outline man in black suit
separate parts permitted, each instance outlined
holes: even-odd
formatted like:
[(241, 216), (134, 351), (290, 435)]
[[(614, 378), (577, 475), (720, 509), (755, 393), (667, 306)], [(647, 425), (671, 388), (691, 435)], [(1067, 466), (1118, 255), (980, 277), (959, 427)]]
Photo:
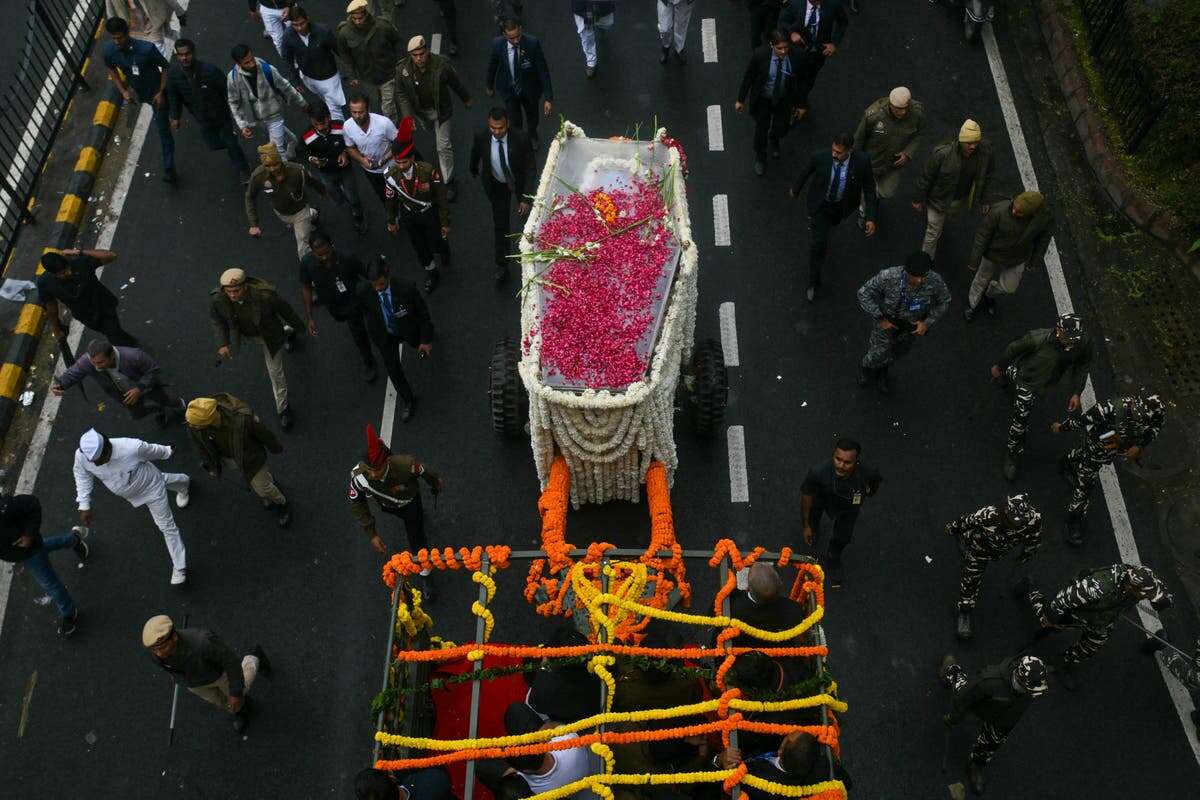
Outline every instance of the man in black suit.
[(409, 421), (415, 411), (416, 399), (403, 371), (399, 348), (402, 343), (416, 348), (421, 358), (431, 355), (434, 330), (427, 306), (412, 282), (390, 276), (386, 261), (381, 257), (369, 261), (365, 270), (366, 281), (358, 286), (357, 292), (368, 334), (379, 351), (391, 382), (404, 404), (400, 417), (403, 422)]
[(783, 4), (782, 0), (747, 0), (750, 26), (750, 42), (752, 50), (763, 44), (767, 35), (778, 27), (781, 9)]
[(877, 197), (870, 158), (866, 153), (852, 151), (853, 137), (849, 134), (841, 134), (834, 137), (830, 151), (816, 151), (810, 158), (806, 167), (789, 191), (793, 198), (797, 197), (803, 186), (810, 179), (807, 200), (810, 245), (808, 286), (806, 294), (809, 303), (814, 302), (820, 284), (821, 270), (827, 251), (830, 228), (839, 224), (843, 218), (856, 211), (861, 201), (865, 209), (863, 225), (865, 237), (873, 236), (876, 230)]
[(526, 196), (531, 187), (534, 162), (534, 154), (529, 138), (520, 130), (510, 126), (507, 112), (503, 108), (495, 107), (489, 112), (488, 129), (476, 132), (469, 160), (469, 168), (472, 176), (479, 176), (492, 209), (494, 230), (495, 278), (497, 282), (504, 282), (508, 274), (508, 256), (510, 252), (511, 208), (513, 197), (517, 198), (519, 215), (525, 217), (531, 208)]
[(530, 35), (524, 35), (521, 23), (516, 18), (507, 18), (502, 23), (503, 35), (493, 41), (485, 82), (488, 97), (498, 91), (507, 111), (512, 125), (517, 128), (527, 128), (533, 148), (537, 150), (539, 114), (550, 116), (553, 106), (553, 89), (548, 67), (539, 39)]
[(805, 53), (804, 81), (798, 102), (799, 118), (803, 118), (808, 112), (808, 96), (825, 61), (834, 55), (844, 36), (849, 23), (849, 17), (841, 0), (793, 0), (780, 16), (780, 27), (788, 30), (792, 42), (802, 48)]
[(774, 632), (785, 631), (798, 625), (808, 616), (803, 607), (789, 598), (780, 576), (772, 564), (756, 562), (748, 570), (746, 591), (734, 591), (730, 596), (730, 615), (757, 628)]
[(770, 35), (770, 45), (755, 49), (745, 70), (735, 107), (736, 112), (742, 112), (748, 108), (755, 122), (754, 146), (755, 158), (754, 171), (760, 177), (764, 175), (768, 139), (773, 159), (780, 158), (779, 141), (788, 131), (795, 114), (795, 106), (803, 79), (803, 50), (790, 43), (787, 36), (780, 30), (773, 30)]

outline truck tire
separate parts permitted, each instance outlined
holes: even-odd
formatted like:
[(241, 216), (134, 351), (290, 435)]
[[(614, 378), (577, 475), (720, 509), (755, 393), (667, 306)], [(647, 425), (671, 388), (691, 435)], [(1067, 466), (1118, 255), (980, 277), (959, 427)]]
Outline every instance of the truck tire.
[(692, 368), (693, 386), (691, 400), (692, 421), (694, 433), (700, 438), (711, 438), (717, 434), (724, 422), (728, 398), (728, 378), (720, 341), (707, 339), (697, 344), (693, 357)]
[(514, 438), (524, 434), (527, 412), (527, 397), (517, 369), (519, 354), (517, 343), (509, 336), (496, 342), (489, 367), (489, 402), (494, 432), (502, 436)]

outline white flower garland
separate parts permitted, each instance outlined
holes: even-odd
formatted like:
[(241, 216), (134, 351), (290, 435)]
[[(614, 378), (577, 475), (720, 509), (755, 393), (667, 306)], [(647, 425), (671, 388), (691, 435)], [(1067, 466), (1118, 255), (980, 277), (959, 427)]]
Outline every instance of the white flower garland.
[[(673, 432), (674, 398), (682, 366), (692, 355), (698, 293), (698, 252), (692, 238), (684, 181), (678, 152), (672, 147), (667, 154), (673, 184), (666, 222), (681, 244), (681, 258), (646, 380), (632, 384), (623, 393), (589, 390), (578, 393), (556, 389), (541, 383), (540, 354), (541, 349), (539, 291), (526, 291), (521, 309), (522, 357), (517, 368), (530, 396), (531, 445), (541, 485), (545, 487), (554, 457), (563, 454), (571, 475), (571, 499), (573, 506), (616, 499), (638, 502), (645, 473), (653, 460), (663, 461), (672, 483), (678, 461)], [(533, 205), (520, 241), (523, 284), (529, 285), (539, 270), (530, 256), (538, 231), (550, 212), (551, 184), (560, 154), (568, 139), (585, 137), (583, 129), (567, 121), (551, 143)], [(603, 157), (593, 160), (596, 167), (626, 169), (636, 175), (642, 168), (636, 159)], [(665, 128), (657, 130), (653, 140), (660, 143), (666, 135)]]

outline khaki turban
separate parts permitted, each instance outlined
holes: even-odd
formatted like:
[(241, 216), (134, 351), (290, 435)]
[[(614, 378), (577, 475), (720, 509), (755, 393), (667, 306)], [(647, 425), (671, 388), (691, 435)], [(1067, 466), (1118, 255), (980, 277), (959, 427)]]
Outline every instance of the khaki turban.
[(1036, 213), (1042, 206), (1044, 202), (1044, 197), (1040, 192), (1032, 191), (1027, 191), (1017, 195), (1013, 200), (1012, 204), (1021, 216), (1029, 216)]
[(968, 143), (979, 142), (982, 138), (982, 134), (981, 129), (978, 123), (971, 119), (967, 119), (961, 127), (958, 138), (959, 142)]
[(259, 146), (257, 149), (260, 161), (263, 165), (270, 166), (282, 163), (282, 159), (276, 146), (274, 143), (269, 142)]
[(211, 398), (196, 398), (189, 402), (185, 414), (186, 423), (191, 427), (200, 428), (210, 427), (216, 420), (218, 415), (216, 399)]
[(156, 644), (171, 634), (174, 629), (173, 621), (168, 615), (158, 615), (149, 619), (145, 624), (143, 629), (142, 638), (144, 646), (148, 648)]
[(220, 277), (220, 285), (223, 287), (228, 287), (240, 285), (246, 281), (246, 275), (244, 269), (233, 267), (224, 271)]

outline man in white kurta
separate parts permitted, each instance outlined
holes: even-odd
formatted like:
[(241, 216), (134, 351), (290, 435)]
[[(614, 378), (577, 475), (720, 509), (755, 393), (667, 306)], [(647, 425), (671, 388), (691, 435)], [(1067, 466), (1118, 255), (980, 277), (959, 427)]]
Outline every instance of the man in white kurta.
[(81, 438), (75, 455), (73, 468), (80, 519), (84, 525), (91, 526), (93, 517), (91, 507), (92, 491), (97, 478), (116, 495), (125, 499), (134, 507), (146, 506), (163, 535), (173, 566), (170, 584), (179, 585), (186, 581), (186, 554), (181, 534), (170, 508), (167, 489), (176, 492), (177, 507), (184, 508), (188, 504), (190, 479), (186, 474), (161, 472), (151, 461), (168, 459), (173, 453), (173, 448), (132, 438), (108, 438), (90, 428)]

